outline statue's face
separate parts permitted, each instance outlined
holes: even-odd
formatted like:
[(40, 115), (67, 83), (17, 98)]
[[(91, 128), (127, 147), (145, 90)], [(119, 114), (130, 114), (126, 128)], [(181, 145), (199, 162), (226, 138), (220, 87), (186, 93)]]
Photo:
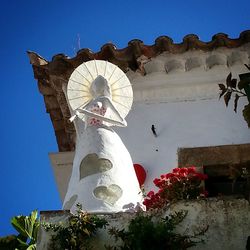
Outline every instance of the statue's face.
[(105, 95), (105, 90), (108, 90), (109, 88), (107, 80), (102, 76), (100, 75), (98, 76), (97, 76), (95, 80), (92, 82), (91, 89), (92, 94), (94, 97), (101, 96)]

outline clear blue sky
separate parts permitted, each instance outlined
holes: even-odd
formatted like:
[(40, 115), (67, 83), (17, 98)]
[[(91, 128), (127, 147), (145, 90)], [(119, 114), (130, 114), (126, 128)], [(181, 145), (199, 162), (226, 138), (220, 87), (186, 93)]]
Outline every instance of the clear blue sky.
[(78, 48), (77, 37), (79, 33), (81, 47), (98, 51), (102, 45), (108, 42), (112, 42), (119, 48), (127, 47), (127, 42), (135, 38), (143, 40), (145, 44), (152, 44), (159, 35), (168, 35), (176, 42), (181, 42), (184, 36), (191, 33), (197, 34), (204, 41), (210, 41), (213, 35), (220, 32), (226, 33), (232, 38), (237, 38), (240, 32), (250, 28), (250, 0), (244, 0), (176, 1), (125, 0), (97, 1), (81, 0), (75, 1), (53, 0), (11, 1), (3, 0), (0, 4), (0, 39), (1, 77), (0, 84), (2, 93), (0, 98), (1, 112), (0, 121), (1, 131), (0, 204), (0, 237), (13, 232), (9, 221), (12, 216), (20, 214), (29, 214), (33, 209), (44, 210), (56, 210), (61, 208), (61, 204), (47, 153), (58, 151), (53, 129), (49, 116), (45, 111), (42, 95), (38, 92), (37, 83), (33, 76), (33, 72), (26, 51), (31, 49), (49, 60), (57, 53), (64, 53), (72, 57)]

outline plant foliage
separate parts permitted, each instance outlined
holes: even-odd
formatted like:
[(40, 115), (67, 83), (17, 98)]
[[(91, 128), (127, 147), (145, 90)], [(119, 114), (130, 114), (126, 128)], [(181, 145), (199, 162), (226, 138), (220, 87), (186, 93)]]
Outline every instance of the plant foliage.
[(8, 235), (10, 236), (0, 237), (0, 250), (10, 250), (14, 249), (13, 250), (17, 248), (19, 244), (18, 239), (17, 241), (17, 236), (15, 235)]
[(36, 248), (37, 234), (40, 223), (37, 217), (37, 210), (33, 210), (29, 216), (25, 216), (21, 215), (13, 217), (11, 221), (12, 226), (16, 229), (19, 234), (16, 236), (17, 235), (12, 235), (5, 237), (0, 238), (0, 249), (10, 250), (12, 249), (25, 250), (23, 249), (30, 250), (35, 250)]
[[(176, 226), (183, 221), (186, 216), (187, 212), (183, 211), (179, 211), (164, 218), (158, 219), (157, 222), (155, 216), (144, 213), (140, 213), (133, 219), (130, 222), (127, 230), (123, 229), (119, 230), (115, 228), (111, 228), (109, 232), (115, 239), (117, 241), (121, 240), (122, 244), (119, 246), (109, 246), (105, 249), (114, 250), (156, 250), (183, 250), (195, 245), (202, 241), (198, 239), (198, 235), (198, 234), (193, 236), (185, 235), (177, 233), (175, 231)], [(205, 230), (203, 230), (199, 235), (204, 234)]]
[[(126, 228), (119, 229), (112, 227), (108, 229), (110, 235), (115, 238), (116, 242), (115, 246), (105, 246), (107, 250), (151, 250), (156, 249), (183, 250), (195, 245), (201, 241), (198, 236), (203, 235), (207, 229), (200, 230), (199, 234), (189, 235), (176, 232), (176, 228), (183, 220), (186, 216), (187, 212), (184, 211), (176, 212), (162, 218), (161, 212), (165, 205), (177, 200), (190, 199), (195, 199), (204, 194), (204, 189), (201, 185), (202, 180), (206, 179), (207, 176), (196, 171), (195, 167), (187, 168), (176, 168), (170, 173), (162, 175), (154, 180), (155, 185), (159, 188), (159, 192), (155, 194), (153, 191), (149, 192), (144, 202), (149, 211), (140, 211), (136, 213), (134, 218), (130, 220)], [(56, 250), (62, 249), (73, 250), (89, 249), (93, 246), (94, 240), (97, 230), (107, 226), (108, 224), (106, 220), (97, 216), (88, 214), (83, 211), (81, 205), (78, 203), (76, 214), (70, 215), (67, 221), (56, 224), (48, 223), (42, 224), (46, 231), (52, 231), (52, 235), (49, 247), (49, 249)]]
[(49, 249), (58, 250), (64, 249), (71, 250), (91, 249), (90, 242), (91, 238), (96, 234), (97, 230), (103, 228), (108, 224), (106, 220), (98, 217), (94, 215), (90, 215), (83, 211), (81, 205), (77, 203), (77, 211), (75, 215), (73, 214), (69, 217), (67, 222), (64, 224), (60, 223), (58, 224), (48, 223), (42, 224), (46, 231), (51, 231), (55, 233), (52, 237), (51, 242)]
[[(226, 83), (224, 84), (220, 83), (218, 85), (221, 92), (220, 93), (219, 98), (224, 97), (224, 101), (226, 106), (228, 106), (229, 102), (232, 97), (234, 97), (234, 111), (237, 112), (238, 102), (240, 98), (244, 97), (248, 97), (248, 100), (250, 100), (249, 92), (250, 90), (250, 78), (248, 77), (242, 78), (238, 83), (236, 78), (232, 78), (232, 73), (230, 72), (226, 79)], [(247, 104), (244, 108), (242, 112), (244, 118), (247, 123), (249, 128), (250, 128), (250, 104)], [(250, 70), (250, 66), (246, 65), (245, 66)], [(244, 74), (242, 75), (246, 75), (248, 74)]]
[(200, 183), (208, 177), (204, 174), (198, 173), (195, 167), (190, 167), (188, 168), (176, 168), (170, 173), (162, 175), (154, 180), (154, 184), (160, 189), (157, 193), (150, 191), (145, 197), (144, 204), (148, 210), (147, 212), (139, 211), (133, 219), (129, 223), (127, 228), (118, 229), (113, 227), (109, 230), (109, 234), (115, 238), (117, 245), (115, 246), (106, 246), (107, 250), (170, 250), (183, 250), (193, 246), (203, 241), (198, 237), (205, 233), (208, 227), (201, 229), (198, 233), (193, 235), (182, 234), (176, 232), (176, 227), (183, 221), (187, 214), (187, 211), (180, 211), (161, 218), (161, 213), (164, 212), (163, 209), (166, 205), (178, 200), (195, 199), (205, 194), (204, 189)]
[(206, 196), (207, 194), (202, 185), (203, 180), (207, 179), (207, 175), (197, 172), (195, 167), (190, 167), (186, 168), (177, 168), (173, 169), (172, 173), (163, 174), (158, 178), (154, 179), (154, 184), (159, 188), (158, 192), (151, 191), (147, 194), (145, 199), (143, 203), (147, 209), (161, 209), (171, 202), (179, 200), (186, 200), (195, 199)]

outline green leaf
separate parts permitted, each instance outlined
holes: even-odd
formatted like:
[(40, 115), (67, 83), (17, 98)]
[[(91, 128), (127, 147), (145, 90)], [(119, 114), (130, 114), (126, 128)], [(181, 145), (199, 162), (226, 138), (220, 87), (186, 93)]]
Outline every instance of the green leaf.
[(224, 91), (222, 91), (219, 96), (219, 99), (225, 94), (226, 90)]
[(90, 232), (86, 229), (84, 228), (82, 229), (85, 234), (89, 236), (90, 236)]
[(8, 235), (10, 236), (0, 237), (0, 250), (13, 249), (15, 249), (18, 245), (17, 236), (15, 235)]
[(34, 226), (36, 222), (37, 215), (37, 211), (35, 209), (31, 214), (30, 216), (26, 216), (20, 215), (22, 216), (16, 216), (11, 219), (11, 223), (16, 230), (23, 236), (32, 239), (33, 232)]
[(222, 89), (222, 91), (226, 90), (226, 86), (223, 84), (218, 84), (218, 85), (221, 91)]
[(219, 99), (224, 95), (227, 90), (226, 86), (223, 84), (218, 84), (219, 88), (220, 88), (221, 92), (219, 96)]
[(224, 100), (227, 107), (229, 102), (229, 101), (231, 97), (232, 92), (230, 91), (228, 91), (224, 96)]
[(36, 250), (36, 244), (33, 244), (29, 246), (26, 250)]
[(238, 101), (240, 97), (237, 93), (235, 96), (234, 105), (234, 112), (237, 112), (237, 109)]
[(28, 230), (30, 227), (31, 226), (29, 221), (26, 216), (16, 216), (12, 218), (11, 223), (16, 230), (23, 236), (27, 237), (31, 237), (30, 231)]
[(231, 82), (231, 86), (232, 88), (236, 88), (237, 83), (237, 79), (232, 79)]
[(231, 81), (232, 73), (230, 72), (226, 79), (226, 83), (227, 87), (231, 87)]
[(243, 116), (248, 125), (249, 129), (250, 127), (250, 104), (249, 104), (245, 106), (242, 112), (243, 114)]
[(36, 221), (33, 227), (32, 237), (35, 242), (37, 241), (38, 230), (40, 225), (41, 224), (37, 221)]
[(21, 240), (23, 242), (27, 242), (28, 238), (28, 237), (21, 234), (20, 233), (17, 237), (17, 239)]
[(35, 210), (33, 211), (32, 211), (30, 216), (32, 224), (34, 224), (35, 223), (37, 218), (38, 212), (39, 211)]
[(28, 246), (28, 244), (20, 239), (18, 237), (17, 239), (19, 243), (19, 247), (22, 248), (27, 248)]
[(246, 79), (241, 79), (238, 83), (238, 88), (241, 90), (246, 87), (249, 83), (249, 79), (245, 78)]

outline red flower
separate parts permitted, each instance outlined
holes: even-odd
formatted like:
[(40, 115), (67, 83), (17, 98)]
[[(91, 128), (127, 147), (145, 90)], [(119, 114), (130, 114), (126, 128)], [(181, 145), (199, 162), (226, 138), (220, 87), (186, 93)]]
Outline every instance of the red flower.
[(173, 168), (172, 173), (162, 174), (159, 178), (155, 178), (153, 182), (159, 189), (157, 193), (151, 191), (147, 194), (147, 198), (145, 199), (143, 203), (146, 207), (148, 209), (162, 208), (163, 207), (170, 202), (174, 200), (189, 199), (195, 199), (200, 196), (201, 197), (205, 197), (208, 195), (207, 191), (204, 191), (200, 184), (201, 184), (201, 181), (207, 179), (208, 175), (196, 172), (196, 167), (192, 166), (188, 168)]
[(180, 171), (179, 177), (183, 178), (187, 177), (187, 170), (186, 172), (182, 171), (181, 173)]
[(179, 173), (187, 173), (188, 172), (187, 168), (180, 168)]
[(165, 175), (167, 179), (170, 178), (175, 177), (175, 174), (171, 173), (169, 173)]
[(152, 202), (148, 199), (145, 199), (143, 202), (143, 203), (148, 209), (150, 207), (151, 203)]
[(195, 173), (196, 171), (196, 167), (192, 166), (188, 168), (187, 169), (188, 173), (190, 174), (191, 173)]
[(154, 191), (151, 191), (146, 195), (151, 198), (154, 194)]
[(180, 168), (174, 168), (172, 172), (174, 173), (178, 173), (180, 170)]
[(162, 181), (160, 179), (156, 178), (153, 180), (153, 182), (156, 186)]

